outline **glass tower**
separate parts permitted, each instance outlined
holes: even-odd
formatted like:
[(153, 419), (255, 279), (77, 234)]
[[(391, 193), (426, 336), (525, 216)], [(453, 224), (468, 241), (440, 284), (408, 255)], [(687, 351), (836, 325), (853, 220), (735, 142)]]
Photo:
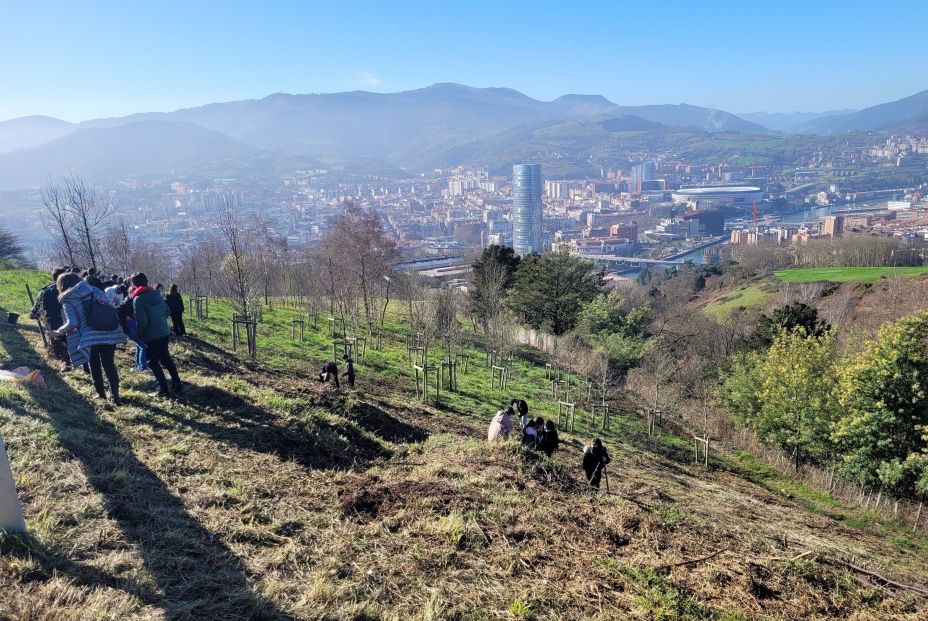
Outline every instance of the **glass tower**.
[(513, 165), (512, 213), (513, 235), (513, 247), (517, 255), (526, 255), (532, 253), (542, 253), (542, 222), (543, 218), (542, 205), (543, 184), (541, 177), (541, 166), (537, 164)]

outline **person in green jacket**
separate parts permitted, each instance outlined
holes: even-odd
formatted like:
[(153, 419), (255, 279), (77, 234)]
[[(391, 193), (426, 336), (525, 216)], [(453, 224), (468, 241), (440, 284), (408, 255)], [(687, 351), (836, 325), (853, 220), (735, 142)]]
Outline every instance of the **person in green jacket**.
[[(137, 326), (137, 339), (145, 344), (149, 365), (157, 381), (159, 389), (150, 396), (167, 396), (171, 391), (180, 392), (182, 386), (176, 366), (169, 352), (169, 333), (168, 320), (169, 310), (164, 298), (148, 284), (148, 277), (143, 273), (136, 273), (130, 278), (133, 288), (130, 294)], [(169, 389), (162, 366), (169, 371), (172, 383)]]

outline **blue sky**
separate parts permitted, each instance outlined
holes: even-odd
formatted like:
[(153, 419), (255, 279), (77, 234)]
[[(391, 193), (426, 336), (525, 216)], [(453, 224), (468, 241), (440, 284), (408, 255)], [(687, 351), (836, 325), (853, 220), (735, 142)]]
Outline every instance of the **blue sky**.
[(360, 89), (387, 92), (418, 88), (437, 82), (457, 82), (475, 86), (508, 86), (545, 101), (566, 93), (597, 93), (621, 104), (688, 103), (739, 112), (859, 108), (903, 97), (928, 88), (928, 53), (921, 38), (928, 11), (923, 1), (687, 2), (485, 2), (343, 1), (313, 2), (189, 0), (185, 2), (0, 0), (0, 119), (41, 113), (73, 121), (145, 111), (165, 111), (212, 102), (262, 97), (275, 92), (331, 92)]

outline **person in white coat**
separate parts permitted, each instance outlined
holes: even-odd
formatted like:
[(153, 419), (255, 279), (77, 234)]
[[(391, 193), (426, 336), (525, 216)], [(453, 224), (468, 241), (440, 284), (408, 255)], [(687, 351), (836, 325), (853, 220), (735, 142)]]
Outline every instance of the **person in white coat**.
[(488, 430), (488, 441), (491, 442), (499, 440), (507, 440), (513, 428), (512, 417), (515, 413), (511, 407), (507, 407), (506, 409), (498, 411), (490, 423)]

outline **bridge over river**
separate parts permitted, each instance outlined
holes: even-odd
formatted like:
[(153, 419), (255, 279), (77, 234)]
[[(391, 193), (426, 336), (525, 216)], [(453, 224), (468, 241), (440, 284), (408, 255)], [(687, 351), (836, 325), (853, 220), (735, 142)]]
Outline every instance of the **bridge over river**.
[(634, 267), (657, 266), (667, 267), (682, 264), (684, 261), (677, 259), (653, 259), (638, 257), (625, 257), (610, 255), (581, 255), (582, 257), (596, 262), (619, 265), (626, 267)]

